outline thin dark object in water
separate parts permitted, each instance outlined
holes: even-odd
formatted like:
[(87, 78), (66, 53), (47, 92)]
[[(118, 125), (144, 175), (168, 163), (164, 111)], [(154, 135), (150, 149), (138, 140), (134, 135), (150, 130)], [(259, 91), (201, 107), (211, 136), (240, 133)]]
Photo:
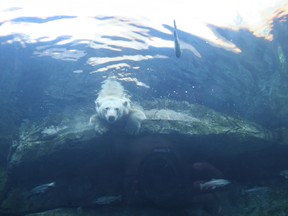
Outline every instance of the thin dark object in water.
[(176, 22), (174, 19), (174, 42), (175, 54), (177, 58), (180, 58), (181, 54), (181, 49), (178, 36)]

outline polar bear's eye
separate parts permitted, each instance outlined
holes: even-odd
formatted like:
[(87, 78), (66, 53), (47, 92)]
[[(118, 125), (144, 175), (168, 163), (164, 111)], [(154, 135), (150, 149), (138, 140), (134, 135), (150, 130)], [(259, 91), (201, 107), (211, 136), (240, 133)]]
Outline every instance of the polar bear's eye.
[(109, 107), (106, 107), (105, 110), (109, 110)]
[(115, 108), (116, 111), (119, 111), (119, 108)]

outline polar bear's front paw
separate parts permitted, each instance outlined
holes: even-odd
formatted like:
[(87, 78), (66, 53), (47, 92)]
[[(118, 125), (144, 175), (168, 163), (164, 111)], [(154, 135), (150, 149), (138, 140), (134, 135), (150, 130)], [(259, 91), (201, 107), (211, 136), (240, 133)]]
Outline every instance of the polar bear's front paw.
[(137, 120), (133, 119), (129, 119), (125, 128), (125, 130), (128, 134), (132, 135), (136, 135), (139, 134), (141, 127), (141, 122)]
[(141, 127), (141, 125), (142, 121), (146, 119), (146, 117), (144, 113), (142, 111), (138, 110), (134, 110), (130, 115), (128, 119), (127, 124), (125, 128), (125, 130), (128, 134), (135, 135), (139, 134)]
[(108, 127), (102, 123), (101, 122), (101, 121), (96, 114), (95, 114), (91, 116), (89, 120), (89, 124), (90, 126), (94, 126), (94, 127), (96, 134), (101, 135), (107, 132), (108, 131)]
[(108, 130), (108, 128), (106, 127), (101, 126), (97, 125), (95, 125), (95, 132), (100, 135), (101, 135), (105, 134)]
[(89, 122), (88, 125), (90, 126), (94, 126), (96, 124), (97, 120), (97, 115), (95, 114), (93, 115), (89, 118)]
[(139, 123), (139, 127), (137, 127), (129, 125), (126, 126), (125, 129), (126, 132), (131, 135), (135, 135), (139, 134), (140, 128), (141, 127)]

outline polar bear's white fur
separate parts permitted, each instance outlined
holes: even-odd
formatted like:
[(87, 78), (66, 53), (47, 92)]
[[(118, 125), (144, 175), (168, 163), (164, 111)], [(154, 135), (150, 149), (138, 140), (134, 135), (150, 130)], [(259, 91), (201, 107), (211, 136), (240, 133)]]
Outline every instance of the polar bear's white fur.
[(124, 125), (126, 132), (133, 135), (138, 134), (141, 127), (141, 123), (146, 117), (144, 113), (139, 109), (135, 109), (132, 105), (129, 96), (122, 85), (118, 82), (114, 80), (108, 79), (102, 83), (101, 89), (95, 102), (96, 107), (96, 113), (90, 117), (90, 124), (94, 125), (96, 131), (100, 134), (107, 132), (110, 128), (118, 125), (120, 126)]

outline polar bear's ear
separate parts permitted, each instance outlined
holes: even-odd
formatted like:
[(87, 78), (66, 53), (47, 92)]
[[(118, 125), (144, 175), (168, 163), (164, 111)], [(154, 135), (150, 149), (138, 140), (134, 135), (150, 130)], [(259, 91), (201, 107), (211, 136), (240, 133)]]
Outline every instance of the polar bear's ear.
[(128, 101), (125, 100), (123, 104), (125, 105), (123, 106), (128, 106)]
[(95, 102), (96, 107), (100, 107), (100, 104), (96, 99)]

